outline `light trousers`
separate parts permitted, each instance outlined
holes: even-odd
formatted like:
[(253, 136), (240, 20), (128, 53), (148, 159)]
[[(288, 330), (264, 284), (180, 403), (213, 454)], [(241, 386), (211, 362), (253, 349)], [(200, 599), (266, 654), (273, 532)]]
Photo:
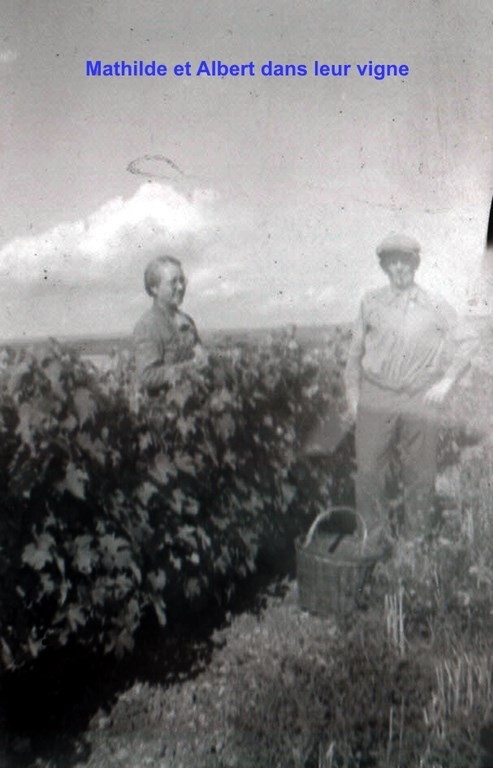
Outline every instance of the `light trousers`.
[(404, 519), (401, 523), (401, 532), (406, 536), (425, 535), (430, 532), (433, 522), (432, 504), (437, 468), (437, 446), (440, 423), (440, 408), (423, 403), (426, 390), (412, 393), (398, 392), (382, 388), (364, 379), (361, 384), (356, 423), (356, 507), (365, 520), (369, 532), (374, 539), (378, 533), (389, 529), (389, 506), (388, 483), (392, 467), (399, 466), (402, 484)]

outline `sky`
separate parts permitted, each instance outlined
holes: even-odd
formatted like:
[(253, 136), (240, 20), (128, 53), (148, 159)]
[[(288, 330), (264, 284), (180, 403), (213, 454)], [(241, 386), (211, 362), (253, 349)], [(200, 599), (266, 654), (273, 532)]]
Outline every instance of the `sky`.
[[(313, 325), (352, 320), (363, 292), (386, 281), (374, 253), (378, 242), (393, 231), (414, 235), (423, 246), (419, 283), (443, 295), (460, 310), (484, 288), (485, 240), (493, 188), (493, 99), (491, 91), (493, 8), (477, 0), (364, 0), (245, 1), (102, 0), (95, 2), (58, 0), (1, 0), (0, 75), (0, 339), (47, 335), (128, 334), (150, 302), (143, 289), (143, 269), (150, 258), (163, 252), (180, 257), (189, 281), (184, 307), (200, 328), (270, 327), (290, 323)], [(156, 62), (172, 70), (165, 78), (86, 77), (86, 60)], [(202, 60), (234, 64), (255, 62), (255, 77), (175, 77), (172, 66), (190, 61), (194, 73)], [(381, 80), (357, 74), (356, 63), (407, 64), (410, 74)], [(308, 76), (262, 77), (258, 70), (270, 60), (275, 64), (306, 64)], [(314, 60), (328, 64), (351, 63), (347, 78), (313, 76)]]

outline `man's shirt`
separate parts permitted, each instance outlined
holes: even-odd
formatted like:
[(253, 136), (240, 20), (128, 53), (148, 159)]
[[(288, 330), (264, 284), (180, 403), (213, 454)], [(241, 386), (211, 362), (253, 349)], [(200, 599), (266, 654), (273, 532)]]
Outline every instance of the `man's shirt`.
[(447, 373), (453, 376), (466, 365), (458, 353), (458, 324), (456, 312), (440, 297), (433, 297), (414, 283), (409, 289), (401, 291), (389, 286), (369, 292), (363, 298), (349, 353), (345, 376), (347, 392), (358, 393), (361, 376), (378, 385), (395, 391), (416, 392), (431, 385)]
[(169, 382), (169, 372), (170, 366), (187, 362), (193, 358), (195, 346), (200, 343), (198, 333), (192, 318), (178, 310), (172, 314), (167, 312), (155, 304), (141, 317), (134, 330), (134, 349), (138, 381), (149, 393), (154, 394)]

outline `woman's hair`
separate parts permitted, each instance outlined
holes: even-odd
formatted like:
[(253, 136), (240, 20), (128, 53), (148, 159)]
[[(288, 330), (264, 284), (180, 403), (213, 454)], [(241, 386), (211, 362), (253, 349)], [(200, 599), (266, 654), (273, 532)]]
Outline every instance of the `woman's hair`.
[(164, 255), (153, 258), (147, 265), (144, 275), (144, 284), (146, 292), (153, 297), (154, 295), (154, 289), (158, 287), (161, 281), (161, 267), (168, 264), (171, 264), (182, 269), (182, 266), (180, 261), (174, 257), (168, 255)]

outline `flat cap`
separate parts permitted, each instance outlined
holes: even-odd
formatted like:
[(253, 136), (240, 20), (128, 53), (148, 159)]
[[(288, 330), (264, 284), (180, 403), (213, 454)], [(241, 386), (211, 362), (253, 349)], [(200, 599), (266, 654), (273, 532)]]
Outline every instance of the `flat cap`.
[(417, 240), (411, 237), (401, 234), (394, 234), (385, 238), (377, 247), (376, 252), (379, 257), (389, 253), (393, 253), (397, 252), (412, 255), (418, 255), (421, 248)]

